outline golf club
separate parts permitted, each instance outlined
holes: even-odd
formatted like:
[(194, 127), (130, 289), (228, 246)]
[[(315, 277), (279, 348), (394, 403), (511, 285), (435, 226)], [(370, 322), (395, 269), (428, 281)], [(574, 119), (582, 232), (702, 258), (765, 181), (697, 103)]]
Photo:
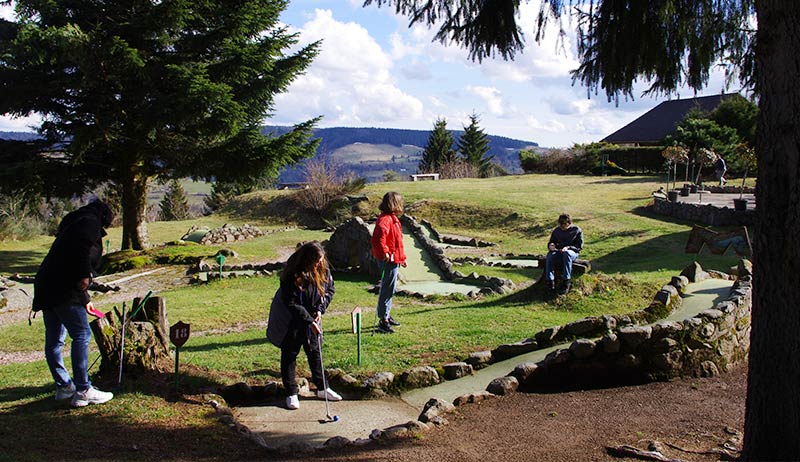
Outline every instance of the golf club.
[(125, 330), (126, 324), (125, 320), (126, 316), (126, 304), (127, 303), (123, 302), (122, 307), (122, 318), (121, 339), (119, 357), (119, 369), (117, 387), (121, 386), (122, 375), (123, 365), (124, 347), (125, 341)]
[(318, 345), (320, 356), (320, 365), (322, 370), (323, 390), (323, 394), (325, 399), (326, 413), (326, 419), (321, 419), (319, 423), (323, 423), (336, 422), (340, 420), (338, 415), (331, 416), (329, 407), (329, 403), (327, 390), (328, 388), (325, 371), (323, 359), (322, 348), (322, 334), (320, 328), (320, 332), (318, 335)]

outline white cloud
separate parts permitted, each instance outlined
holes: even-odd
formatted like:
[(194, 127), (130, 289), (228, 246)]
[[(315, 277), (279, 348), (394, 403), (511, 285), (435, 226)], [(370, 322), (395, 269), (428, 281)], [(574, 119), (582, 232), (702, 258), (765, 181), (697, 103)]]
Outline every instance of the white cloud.
[(322, 39), (321, 51), (307, 71), (292, 84), (288, 92), (280, 95), (276, 99), (275, 121), (295, 123), (300, 120), (318, 115), (325, 115), (322, 124), (365, 124), (380, 123), (421, 117), (424, 105), (418, 98), (403, 91), (397, 86), (392, 73), (394, 65), (392, 58), (381, 47), (364, 27), (353, 22), (342, 22), (335, 19), (332, 11), (317, 9), (310, 20), (299, 29), (300, 39), (305, 43)]
[(35, 114), (30, 116), (22, 117), (0, 117), (0, 131), (32, 132), (33, 130), (41, 124), (41, 118)]
[(467, 92), (471, 93), (477, 96), (482, 100), (483, 100), (491, 114), (496, 116), (500, 116), (504, 115), (506, 111), (504, 105), (502, 94), (497, 88), (484, 86), (470, 86), (472, 85), (466, 87)]

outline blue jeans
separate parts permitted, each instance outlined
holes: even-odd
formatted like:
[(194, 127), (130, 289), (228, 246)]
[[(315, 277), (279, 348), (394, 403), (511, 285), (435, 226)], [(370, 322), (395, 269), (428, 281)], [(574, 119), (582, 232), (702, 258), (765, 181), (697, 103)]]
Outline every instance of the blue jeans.
[(545, 266), (545, 276), (548, 281), (555, 281), (555, 269), (557, 264), (561, 264), (562, 273), (565, 280), (571, 280), (572, 264), (577, 258), (579, 254), (571, 250), (564, 250), (563, 252), (556, 250), (549, 252), (546, 257)]
[[(42, 311), (45, 327), (45, 355), (51, 373), (57, 386), (61, 387), (68, 386), (73, 380), (77, 391), (87, 390), (91, 385), (88, 376), (88, 348), (91, 337), (91, 330), (89, 326), (85, 306), (70, 304), (66, 304)], [(71, 358), (73, 373), (72, 380), (65, 367), (61, 352), (68, 332), (72, 340), (71, 349)]]
[(382, 261), (378, 263), (382, 273), (381, 284), (377, 308), (377, 313), (380, 320), (385, 322), (390, 316), (390, 312), (392, 304), (392, 298), (396, 288), (400, 264)]

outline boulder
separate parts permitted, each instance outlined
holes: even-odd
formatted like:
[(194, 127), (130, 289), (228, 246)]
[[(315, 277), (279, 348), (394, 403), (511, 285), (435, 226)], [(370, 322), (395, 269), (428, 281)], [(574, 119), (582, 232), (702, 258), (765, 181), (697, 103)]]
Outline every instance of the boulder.
[(430, 366), (418, 366), (409, 369), (403, 372), (400, 377), (401, 383), (408, 388), (419, 388), (433, 385), (440, 382), (440, 378), (436, 370)]
[(514, 376), (506, 376), (493, 379), (485, 389), (490, 393), (497, 395), (507, 395), (516, 391), (519, 386), (519, 382)]

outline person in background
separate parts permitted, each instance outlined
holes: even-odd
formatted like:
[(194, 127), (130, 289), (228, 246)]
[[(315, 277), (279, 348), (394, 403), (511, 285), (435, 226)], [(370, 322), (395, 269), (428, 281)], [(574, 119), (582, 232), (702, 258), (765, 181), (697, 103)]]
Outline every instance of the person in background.
[(552, 291), (556, 291), (555, 270), (556, 265), (561, 265), (563, 280), (560, 291), (561, 295), (569, 292), (571, 288), (571, 282), (572, 264), (578, 257), (583, 245), (583, 241), (582, 230), (577, 226), (572, 224), (571, 218), (569, 214), (563, 213), (558, 217), (558, 227), (552, 231), (548, 244), (548, 252), (545, 263), (545, 277), (548, 289)]
[(724, 177), (727, 169), (725, 159), (721, 156), (717, 154), (717, 158), (715, 162), (715, 172), (716, 176), (719, 181), (719, 186), (721, 187), (725, 185), (727, 181)]
[[(71, 406), (78, 407), (104, 403), (114, 398), (112, 393), (100, 391), (92, 386), (88, 376), (88, 347), (92, 335), (87, 316), (93, 308), (88, 289), (99, 267), (103, 250), (102, 239), (106, 234), (105, 230), (113, 221), (114, 215), (106, 203), (96, 200), (64, 216), (59, 226), (55, 239), (36, 275), (34, 285), (33, 311), (43, 311), (45, 330), (45, 357), (56, 386), (55, 400), (71, 400)], [(64, 364), (61, 352), (68, 332), (72, 340), (71, 350), (72, 374), (71, 378)]]
[(377, 329), (378, 333), (395, 333), (393, 327), (401, 324), (391, 316), (392, 299), (396, 289), (399, 267), (407, 264), (403, 241), (402, 228), (398, 217), (404, 213), (403, 197), (397, 192), (389, 192), (384, 195), (379, 208), (381, 213), (376, 221), (374, 231), (371, 238), (372, 254), (378, 261), (381, 277), (380, 288), (377, 309), (377, 314), (379, 321)]
[(291, 410), (299, 409), (298, 386), (296, 382), (296, 360), (301, 348), (305, 351), (318, 398), (333, 401), (339, 401), (343, 398), (331, 389), (325, 387), (320, 349), (322, 328), (321, 317), (329, 306), (335, 292), (334, 283), (324, 250), (318, 241), (303, 243), (288, 260), (280, 279), (280, 287), (276, 293), (270, 311), (267, 333), (269, 340), (281, 349), (281, 375), (286, 397), (286, 407)]

